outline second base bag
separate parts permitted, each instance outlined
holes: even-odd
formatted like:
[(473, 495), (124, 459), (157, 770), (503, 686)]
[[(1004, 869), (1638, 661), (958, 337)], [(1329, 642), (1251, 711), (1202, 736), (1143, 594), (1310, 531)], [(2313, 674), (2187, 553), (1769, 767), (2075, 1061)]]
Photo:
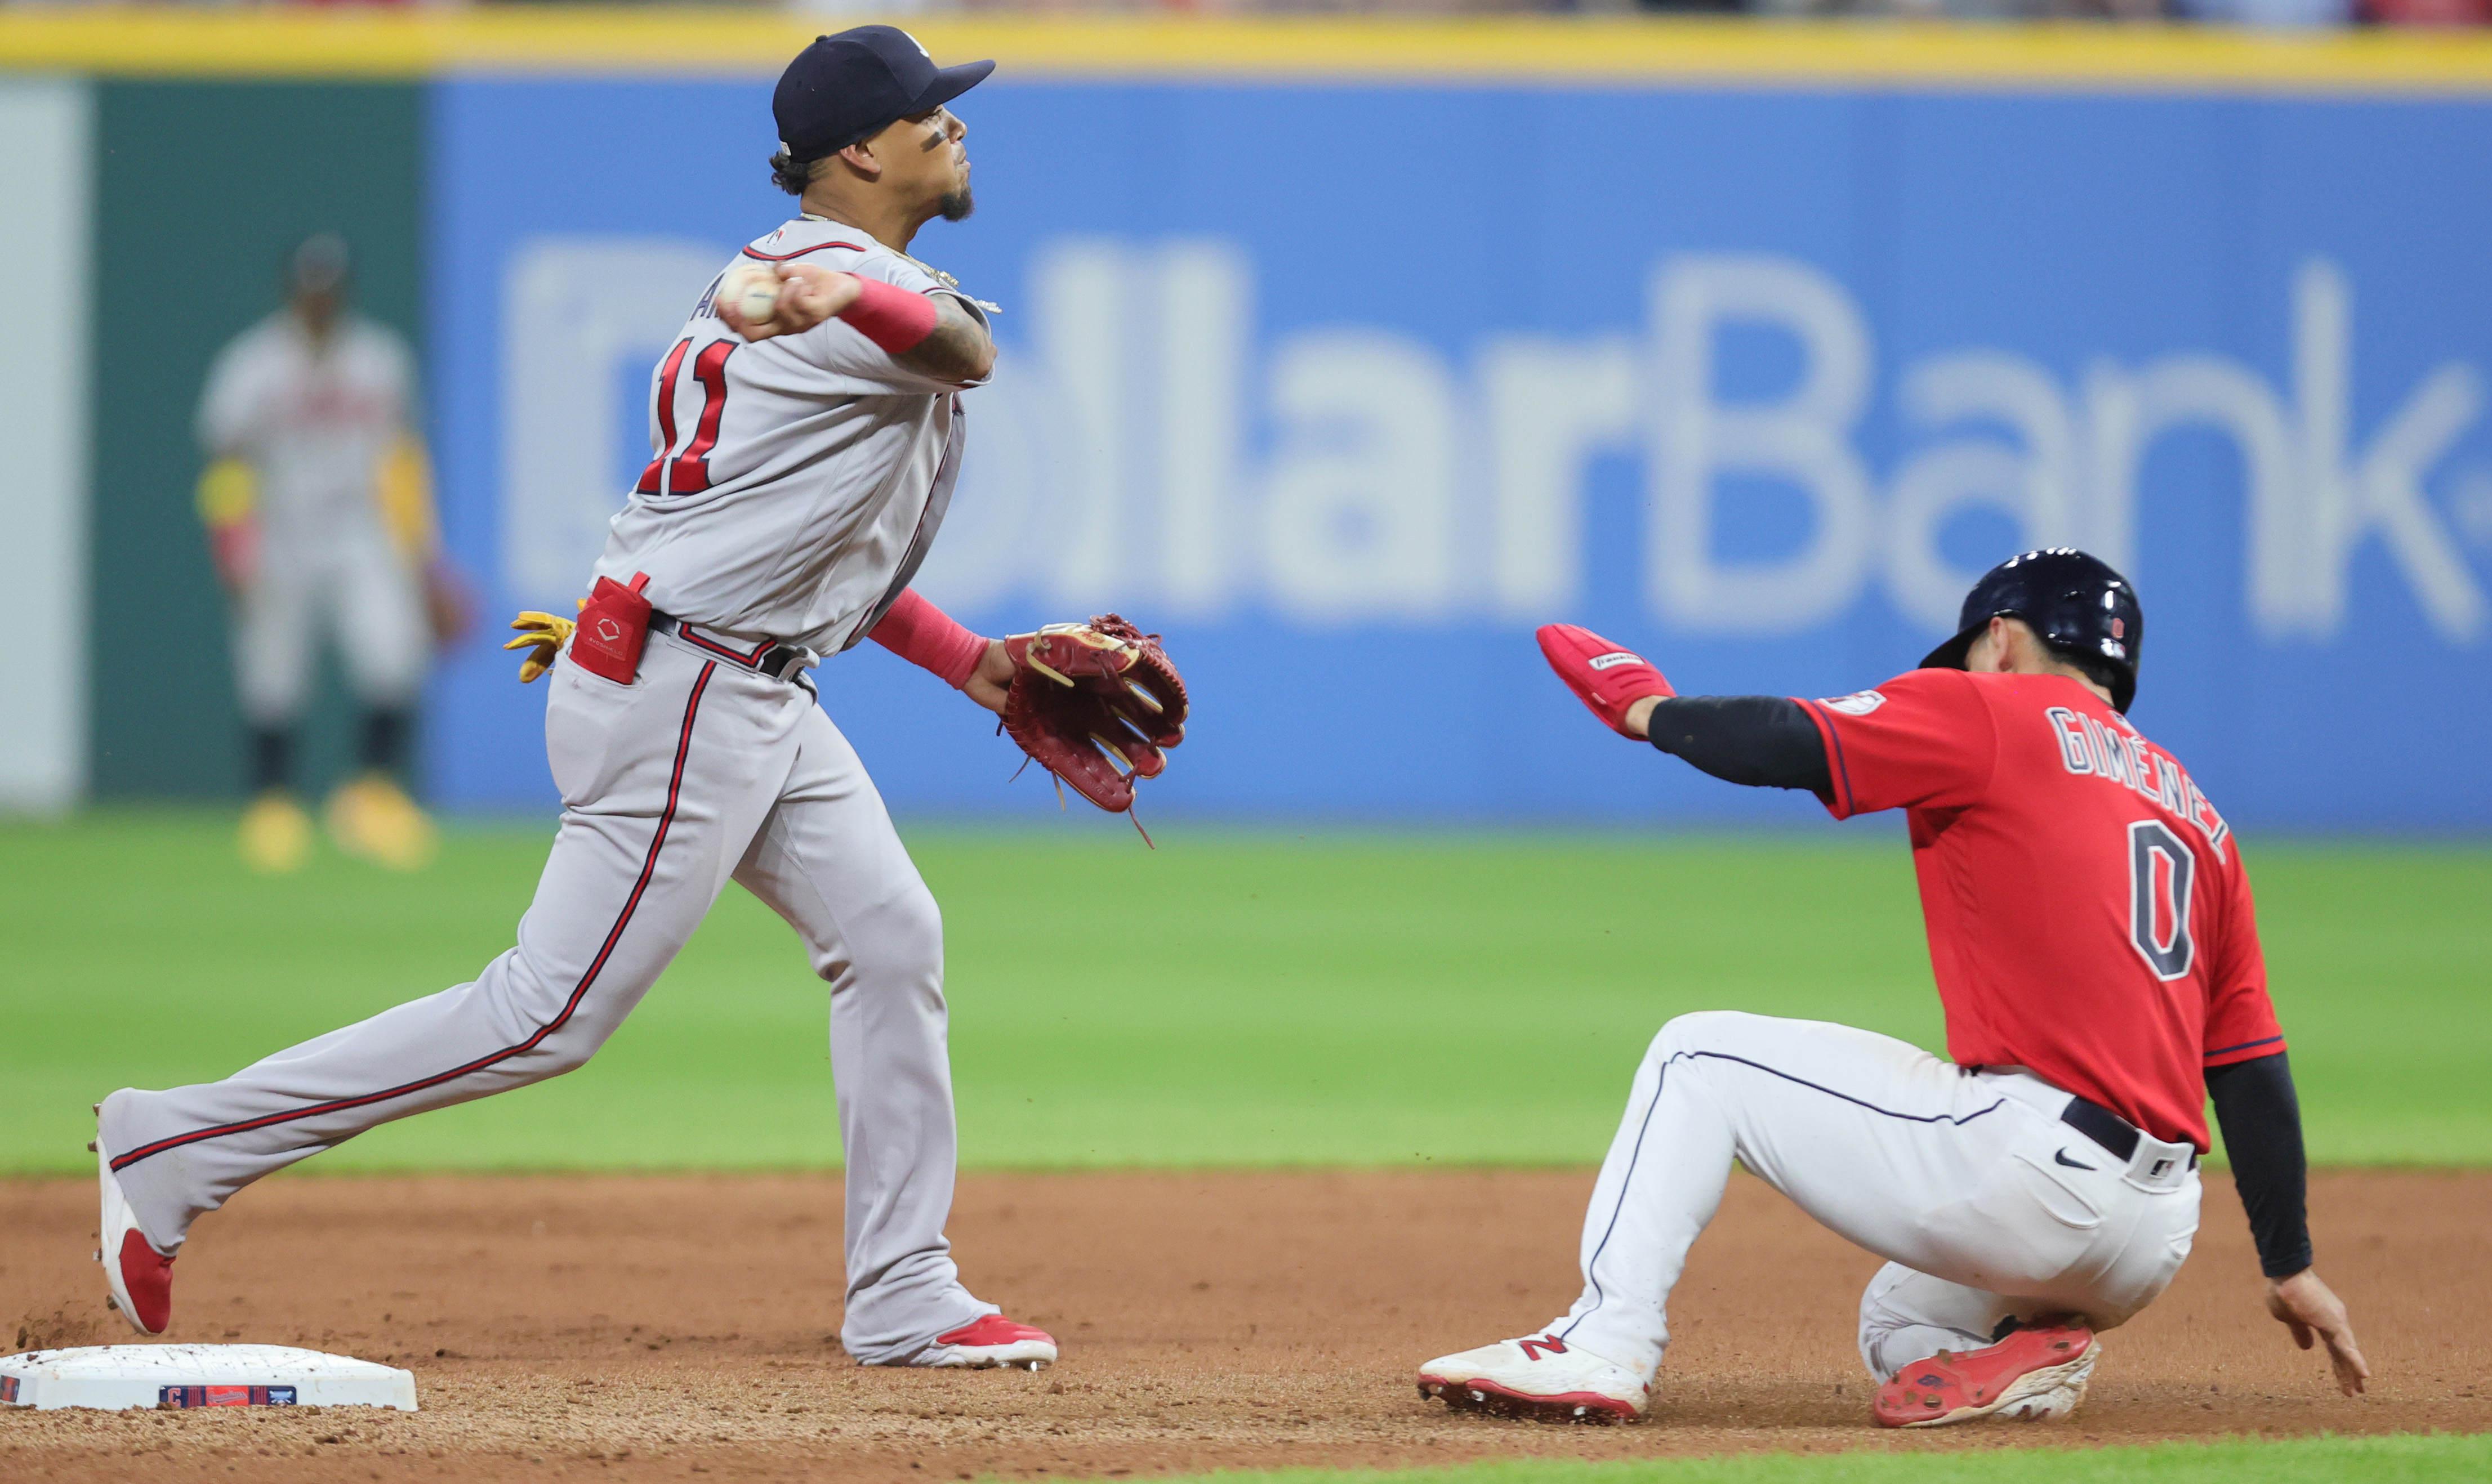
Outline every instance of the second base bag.
[(636, 573), (628, 587), (601, 576), (586, 606), (580, 611), (570, 648), (571, 660), (593, 673), (625, 685), (633, 683), (645, 641), (653, 604), (641, 594), (649, 579), (645, 573)]

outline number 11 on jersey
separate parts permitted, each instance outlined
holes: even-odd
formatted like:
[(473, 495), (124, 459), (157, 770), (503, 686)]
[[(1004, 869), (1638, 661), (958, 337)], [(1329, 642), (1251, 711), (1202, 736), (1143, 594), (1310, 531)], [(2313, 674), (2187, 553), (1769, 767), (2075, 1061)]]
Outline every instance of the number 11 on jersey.
[(662, 447), (657, 456), (647, 465), (635, 487), (639, 494), (681, 494), (701, 492), (710, 487), (707, 459), (717, 441), (727, 395), (725, 365), (741, 342), (726, 338), (707, 344), (694, 360), (693, 375), (702, 392), (702, 404), (689, 442), (677, 449), (679, 435), (675, 405), (679, 374), (693, 340), (689, 337), (677, 343), (668, 355), (659, 372), (655, 408)]

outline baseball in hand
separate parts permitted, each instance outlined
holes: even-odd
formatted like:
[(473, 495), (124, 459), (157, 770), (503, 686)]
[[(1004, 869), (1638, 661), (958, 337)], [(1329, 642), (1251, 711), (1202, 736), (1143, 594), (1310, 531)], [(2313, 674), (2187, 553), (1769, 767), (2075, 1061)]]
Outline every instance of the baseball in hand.
[(729, 325), (740, 330), (767, 327), (777, 310), (781, 289), (781, 276), (775, 266), (764, 264), (740, 264), (727, 272), (717, 293), (717, 306)]

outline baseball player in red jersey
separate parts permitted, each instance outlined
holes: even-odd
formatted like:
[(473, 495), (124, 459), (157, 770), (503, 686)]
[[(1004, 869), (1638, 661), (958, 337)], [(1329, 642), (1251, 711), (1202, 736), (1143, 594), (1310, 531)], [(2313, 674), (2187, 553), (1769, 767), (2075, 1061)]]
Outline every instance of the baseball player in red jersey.
[[(1046, 1364), (1058, 1354), (1051, 1335), (1008, 1319), (963, 1285), (945, 1238), (956, 1153), (939, 914), (855, 753), (819, 705), (806, 670), (870, 635), (999, 713), (1018, 670), (1007, 644), (968, 633), (906, 587), (943, 517), (963, 452), (963, 391), (985, 382), (995, 354), (980, 305), (905, 251), (923, 224), (970, 214), (965, 129), (946, 104), (991, 73), (992, 62), (939, 69), (905, 32), (869, 25), (818, 40), (789, 65), (773, 101), (783, 147), (771, 166), (801, 213), (750, 246), (688, 307), (685, 330), (651, 377), (652, 461), (617, 517), (579, 621), (522, 615), (523, 681), (548, 675), (547, 752), (565, 805), (550, 856), (513, 946), (466, 982), (287, 1050), (213, 1084), (111, 1093), (98, 1109), (103, 1257), (114, 1303), (145, 1334), (170, 1324), (172, 1264), (193, 1222), (257, 1178), (387, 1120), (523, 1086), (580, 1066), (632, 1010), (732, 879), (787, 919), (827, 986), (846, 1193), (845, 1348), (862, 1363), (944, 1367)], [(757, 322), (722, 300), (721, 288), (756, 264), (770, 278), (737, 302), (764, 309)], [(819, 1280), (809, 1271), (787, 1282), (799, 1304)]]
[(1554, 669), (1605, 722), (1731, 782), (1812, 790), (1836, 817), (1905, 808), (1951, 1060), (1852, 1027), (1728, 1012), (1686, 1014), (1665, 1025), (1644, 1059), (1587, 1215), (1581, 1298), (1541, 1332), (1429, 1361), (1419, 1390), (1453, 1407), (1556, 1419), (1630, 1420), (1644, 1415), (1668, 1339), (1666, 1305), (1691, 1244), (1715, 1212), (1735, 1157), (1832, 1230), (1888, 1260), (1862, 1295), (1857, 1334), (1881, 1426), (1931, 1426), (1992, 1416), (2035, 1420), (2066, 1415), (2082, 1399), (2107, 1331), (2151, 1303), (2184, 1261), (2199, 1221), (2198, 1155), (2210, 1146), (2204, 1110), (2210, 1093), (2268, 1279), (2267, 1306), (2303, 1348), (2324, 1340), (2342, 1390), (2360, 1392), (2369, 1374), (2341, 1303), (2311, 1267), (2299, 1114), (2267, 981), (2247, 882), (2228, 825), (2179, 762), (2127, 723), (2143, 620), (2130, 585), (2092, 556), (2062, 549), (2025, 553), (1988, 573), (1966, 599), (1960, 632), (1908, 675), (1838, 699), (1677, 698), (1653, 665), (1580, 627), (1550, 625), (1539, 637)]

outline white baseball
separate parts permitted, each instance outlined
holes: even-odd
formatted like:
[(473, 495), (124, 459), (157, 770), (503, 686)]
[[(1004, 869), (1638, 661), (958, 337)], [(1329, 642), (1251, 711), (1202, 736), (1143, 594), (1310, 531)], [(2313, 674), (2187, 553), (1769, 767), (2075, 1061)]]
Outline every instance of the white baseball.
[(774, 266), (758, 264), (741, 264), (729, 270), (721, 284), (717, 297), (722, 305), (731, 304), (743, 324), (756, 327), (767, 324), (774, 314), (781, 287), (781, 279)]

